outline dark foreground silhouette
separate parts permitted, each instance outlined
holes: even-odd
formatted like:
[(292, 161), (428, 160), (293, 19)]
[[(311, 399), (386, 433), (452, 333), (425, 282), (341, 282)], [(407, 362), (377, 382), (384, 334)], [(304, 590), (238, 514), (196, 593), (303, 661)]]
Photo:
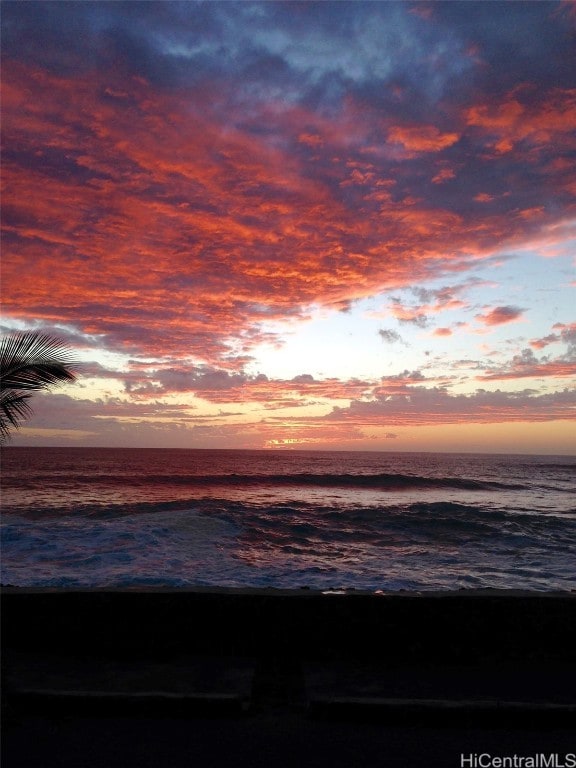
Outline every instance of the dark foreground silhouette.
[(576, 593), (475, 592), (374, 595), (252, 590), (53, 591), (5, 589), (3, 593), (4, 756), (5, 766), (282, 766), (461, 765), (461, 755), (488, 754), (495, 756), (574, 752), (573, 729), (576, 724)]

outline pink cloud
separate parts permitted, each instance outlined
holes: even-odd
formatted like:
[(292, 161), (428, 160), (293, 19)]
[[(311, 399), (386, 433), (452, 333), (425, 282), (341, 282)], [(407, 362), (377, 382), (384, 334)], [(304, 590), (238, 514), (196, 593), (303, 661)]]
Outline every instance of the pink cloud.
[(560, 334), (550, 334), (544, 337), (530, 341), (530, 346), (535, 349), (542, 349), (551, 344), (557, 342), (560, 338)]
[(524, 311), (523, 309), (513, 306), (498, 306), (483, 314), (478, 314), (475, 316), (478, 321), (488, 326), (496, 326), (516, 321), (522, 318)]

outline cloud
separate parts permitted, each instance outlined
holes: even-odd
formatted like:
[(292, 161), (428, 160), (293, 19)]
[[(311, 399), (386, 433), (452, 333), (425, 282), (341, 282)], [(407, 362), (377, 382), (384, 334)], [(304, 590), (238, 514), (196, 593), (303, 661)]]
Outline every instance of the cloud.
[(436, 127), (432, 125), (421, 125), (419, 126), (394, 126), (389, 129), (388, 137), (391, 142), (401, 144), (412, 153), (429, 152), (437, 152), (453, 145), (460, 139), (458, 133), (443, 133)]
[(548, 421), (565, 418), (576, 405), (576, 392), (568, 389), (551, 394), (536, 394), (531, 390), (512, 392), (478, 390), (472, 394), (451, 394), (444, 388), (413, 387), (393, 394), (388, 392), (372, 400), (353, 401), (348, 408), (337, 407), (325, 418), (339, 421), (348, 420), (361, 427), (377, 426), (416, 426), (467, 423), (496, 423), (522, 421)]
[(436, 184), (440, 184), (448, 181), (456, 177), (456, 173), (453, 169), (449, 168), (441, 168), (432, 178), (432, 183)]
[(390, 305), (384, 314), (391, 314), (400, 324), (409, 324), (421, 328), (426, 328), (430, 323), (432, 315), (447, 311), (460, 310), (468, 306), (466, 302), (458, 297), (474, 284), (474, 280), (469, 280), (460, 285), (446, 286), (436, 289), (428, 289), (420, 287), (410, 287), (410, 292), (421, 302), (416, 305), (409, 305), (397, 297), (392, 297)]
[(573, 129), (576, 124), (576, 89), (553, 89), (546, 98), (535, 103), (530, 100), (532, 88), (519, 88), (504, 101), (498, 104), (493, 103), (471, 107), (466, 114), (467, 125), (476, 127), (492, 137), (492, 147), (497, 154), (503, 154), (513, 151), (520, 142), (526, 142), (534, 149), (545, 149), (553, 137), (562, 146), (572, 149), (576, 146)]
[(508, 380), (524, 378), (541, 378), (545, 377), (562, 378), (576, 376), (576, 350), (573, 346), (566, 355), (553, 359), (537, 359), (532, 348), (526, 348), (520, 353), (512, 357), (511, 361), (499, 367), (489, 370), (484, 374), (476, 377), (480, 380)]
[(567, 344), (571, 353), (576, 353), (576, 323), (565, 324), (563, 323), (556, 323), (552, 328), (560, 330), (560, 337), (563, 342)]
[[(13, 4), (5, 9), (3, 70), (5, 155), (4, 240), (4, 311), (30, 321), (69, 323), (82, 332), (101, 335), (109, 348), (131, 353), (186, 355), (221, 365), (232, 351), (245, 356), (262, 340), (264, 322), (305, 316), (310, 304), (341, 305), (391, 286), (409, 285), (472, 263), (504, 242), (521, 242), (567, 214), (570, 171), (546, 147), (568, 153), (574, 99), (559, 67), (560, 86), (540, 91), (538, 83), (561, 58), (550, 37), (562, 22), (541, 9), (528, 14), (521, 28), (545, 30), (546, 55), (534, 55), (531, 87), (494, 95), (495, 83), (469, 54), (476, 35), (483, 62), (503, 55), (518, 17), (513, 10), (497, 40), (486, 39), (482, 22), (471, 27), (463, 9), (436, 9), (433, 24), (398, 4), (324, 6), (287, 11), (285, 4), (207, 5), (152, 4), (142, 7), (99, 3), (76, 5), (67, 12), (58, 4)], [(496, 175), (491, 166), (496, 144), (513, 144)], [(430, 105), (441, 97), (445, 106), (441, 122), (430, 122)], [(400, 321), (426, 327), (425, 311), (399, 317)], [(475, 81), (474, 103), (455, 85)], [(494, 201), (484, 206), (466, 204), (481, 194)], [(487, 17), (476, 6), (471, 13), (480, 22)]]
[(478, 321), (488, 326), (496, 326), (516, 321), (522, 318), (524, 310), (514, 306), (506, 305), (508, 306), (497, 306), (488, 311), (483, 314), (478, 314), (475, 316)]
[(315, 418), (296, 419), (285, 415), (248, 421), (244, 413), (224, 412), (200, 414), (185, 406), (176, 406), (156, 401), (135, 403), (114, 398), (105, 402), (71, 398), (68, 394), (38, 394), (34, 401), (34, 414), (14, 437), (14, 444), (24, 443), (33, 438), (36, 445), (73, 444), (87, 443), (98, 446), (112, 446), (199, 447), (258, 448), (302, 445), (307, 446), (354, 443), (365, 439), (360, 429), (350, 424), (330, 424)]
[(400, 334), (396, 331), (392, 329), (379, 329), (378, 333), (384, 343), (393, 343), (400, 342), (404, 343)]
[(380, 383), (374, 387), (371, 393), (371, 397), (381, 398), (385, 398), (389, 396), (408, 395), (414, 385), (426, 381), (426, 377), (421, 371), (417, 370), (410, 371), (405, 369), (402, 373), (381, 378)]
[(267, 407), (292, 406), (303, 406), (319, 400), (347, 400), (361, 395), (372, 388), (373, 382), (352, 378), (345, 380), (334, 378), (317, 379), (309, 374), (300, 374), (290, 379), (271, 379), (262, 373), (252, 375), (208, 366), (172, 367), (159, 367), (151, 365), (145, 368), (138, 366), (129, 375), (118, 374), (124, 381), (125, 390), (131, 396), (141, 401), (179, 393), (188, 393), (212, 403), (248, 403), (263, 404)]
[(483, 203), (487, 203), (491, 202), (495, 199), (492, 195), (485, 193), (479, 193), (475, 195), (473, 199), (477, 202)]
[[(439, 339), (465, 327), (459, 317), (435, 323), (440, 313), (470, 311), (488, 329), (523, 319), (526, 310), (513, 305), (469, 304), (467, 292), (484, 287), (476, 270), (493, 266), (523, 246), (555, 256), (570, 239), (576, 189), (573, 166), (576, 97), (567, 12), (547, 3), (509, 4), (496, 25), (490, 3), (445, 3), (415, 6), (399, 3), (31, 3), (6, 3), (2, 31), (3, 63), (3, 302), (7, 325), (50, 329), (101, 361), (86, 368), (93, 380), (113, 379), (123, 397), (96, 402), (52, 401), (62, 429), (72, 429), (72, 415), (82, 429), (120, 441), (127, 425), (142, 420), (142, 436), (168, 440), (168, 421), (173, 418), (179, 441), (199, 435), (241, 446), (261, 435), (268, 441), (286, 441), (272, 415), (260, 425), (241, 423), (249, 405), (259, 412), (320, 404), (318, 414), (338, 400), (343, 427), (319, 418), (297, 422), (308, 440), (356, 440), (362, 431), (351, 419), (390, 417), (408, 423), (439, 419), (517, 419), (523, 402), (529, 414), (571, 413), (566, 397), (504, 393), (451, 394), (416, 369), (380, 380), (346, 376), (318, 379), (305, 372), (291, 378), (248, 373), (261, 346), (282, 346), (281, 324), (310, 319), (319, 308), (352, 314), (358, 300), (384, 294), (391, 298), (382, 315)], [(484, 380), (570, 376), (575, 339), (574, 325), (558, 324), (547, 332), (532, 330), (531, 351), (565, 343), (566, 354), (536, 358), (523, 351), (504, 364), (483, 369)], [(194, 412), (200, 405), (232, 403), (228, 417)], [(377, 332), (385, 344), (405, 343), (398, 331), (384, 327)], [(47, 429), (58, 429), (57, 420), (41, 414)]]
[(559, 340), (559, 335), (555, 334), (550, 334), (544, 337), (530, 341), (530, 346), (536, 349), (542, 349), (550, 344), (554, 343)]
[(428, 324), (428, 317), (422, 312), (420, 307), (410, 307), (403, 305), (399, 299), (392, 298), (391, 313), (401, 324), (407, 324), (414, 325), (420, 328), (425, 328)]
[(551, 344), (563, 342), (568, 345), (568, 354), (572, 355), (576, 355), (576, 323), (569, 324), (557, 323), (552, 327), (560, 333), (551, 333), (544, 337), (530, 341), (530, 346), (536, 349), (542, 349)]

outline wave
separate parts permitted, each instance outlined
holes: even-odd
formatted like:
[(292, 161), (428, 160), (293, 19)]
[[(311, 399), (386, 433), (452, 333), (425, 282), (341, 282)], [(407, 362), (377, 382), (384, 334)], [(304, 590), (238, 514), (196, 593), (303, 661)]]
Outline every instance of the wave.
[(298, 502), (263, 505), (248, 502), (207, 499), (157, 505), (149, 503), (116, 509), (76, 511), (61, 518), (4, 517), (2, 528), (3, 557), (1, 578), (5, 584), (98, 586), (132, 584), (251, 586), (312, 586), (324, 588), (339, 583), (362, 589), (456, 587), (473, 577), (480, 586), (520, 586), (535, 588), (565, 588), (573, 583), (573, 554), (576, 543), (576, 521), (446, 501), (403, 503), (396, 497), (392, 505), (339, 507)]
[[(454, 477), (431, 477), (419, 475), (393, 474), (385, 473), (367, 474), (302, 473), (267, 474), (240, 474), (232, 473), (207, 475), (183, 474), (100, 475), (76, 475), (72, 478), (61, 477), (62, 486), (73, 482), (79, 484), (130, 485), (128, 486), (153, 485), (228, 487), (233, 486), (249, 487), (292, 486), (371, 489), (375, 490), (396, 491), (415, 489), (451, 489), (471, 491), (500, 490), (526, 490), (528, 485)], [(28, 477), (15, 479), (11, 485), (35, 485), (41, 478)], [(59, 483), (53, 476), (50, 483), (53, 487)]]
[(538, 463), (538, 468), (557, 470), (571, 475), (576, 474), (576, 462), (554, 463)]
[[(308, 505), (279, 505), (262, 509), (259, 505), (243, 504), (231, 505), (224, 509), (219, 509), (218, 514), (247, 529), (269, 535), (282, 537), (296, 534), (300, 537), (310, 535), (327, 539), (368, 537), (376, 541), (384, 534), (397, 533), (409, 538), (427, 536), (430, 540), (441, 541), (448, 532), (464, 539), (472, 536), (480, 538), (492, 535), (497, 537), (515, 535), (525, 536), (554, 534), (560, 531), (574, 535), (576, 531), (576, 522), (559, 517), (534, 515), (453, 502), (420, 502), (408, 504), (397, 504), (385, 507), (363, 507), (335, 509), (329, 506)], [(205, 513), (210, 514), (209, 508), (205, 508)]]

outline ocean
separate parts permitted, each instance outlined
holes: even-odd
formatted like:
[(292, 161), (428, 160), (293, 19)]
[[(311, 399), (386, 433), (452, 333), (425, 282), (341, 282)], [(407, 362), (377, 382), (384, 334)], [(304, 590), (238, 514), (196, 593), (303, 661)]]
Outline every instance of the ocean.
[(3, 585), (94, 588), (137, 586), (191, 587), (196, 586), (297, 588), (380, 591), (485, 588), (540, 590), (576, 590), (576, 553), (575, 458), (567, 456), (350, 452), (63, 448), (11, 447), (2, 450), (1, 580)]

